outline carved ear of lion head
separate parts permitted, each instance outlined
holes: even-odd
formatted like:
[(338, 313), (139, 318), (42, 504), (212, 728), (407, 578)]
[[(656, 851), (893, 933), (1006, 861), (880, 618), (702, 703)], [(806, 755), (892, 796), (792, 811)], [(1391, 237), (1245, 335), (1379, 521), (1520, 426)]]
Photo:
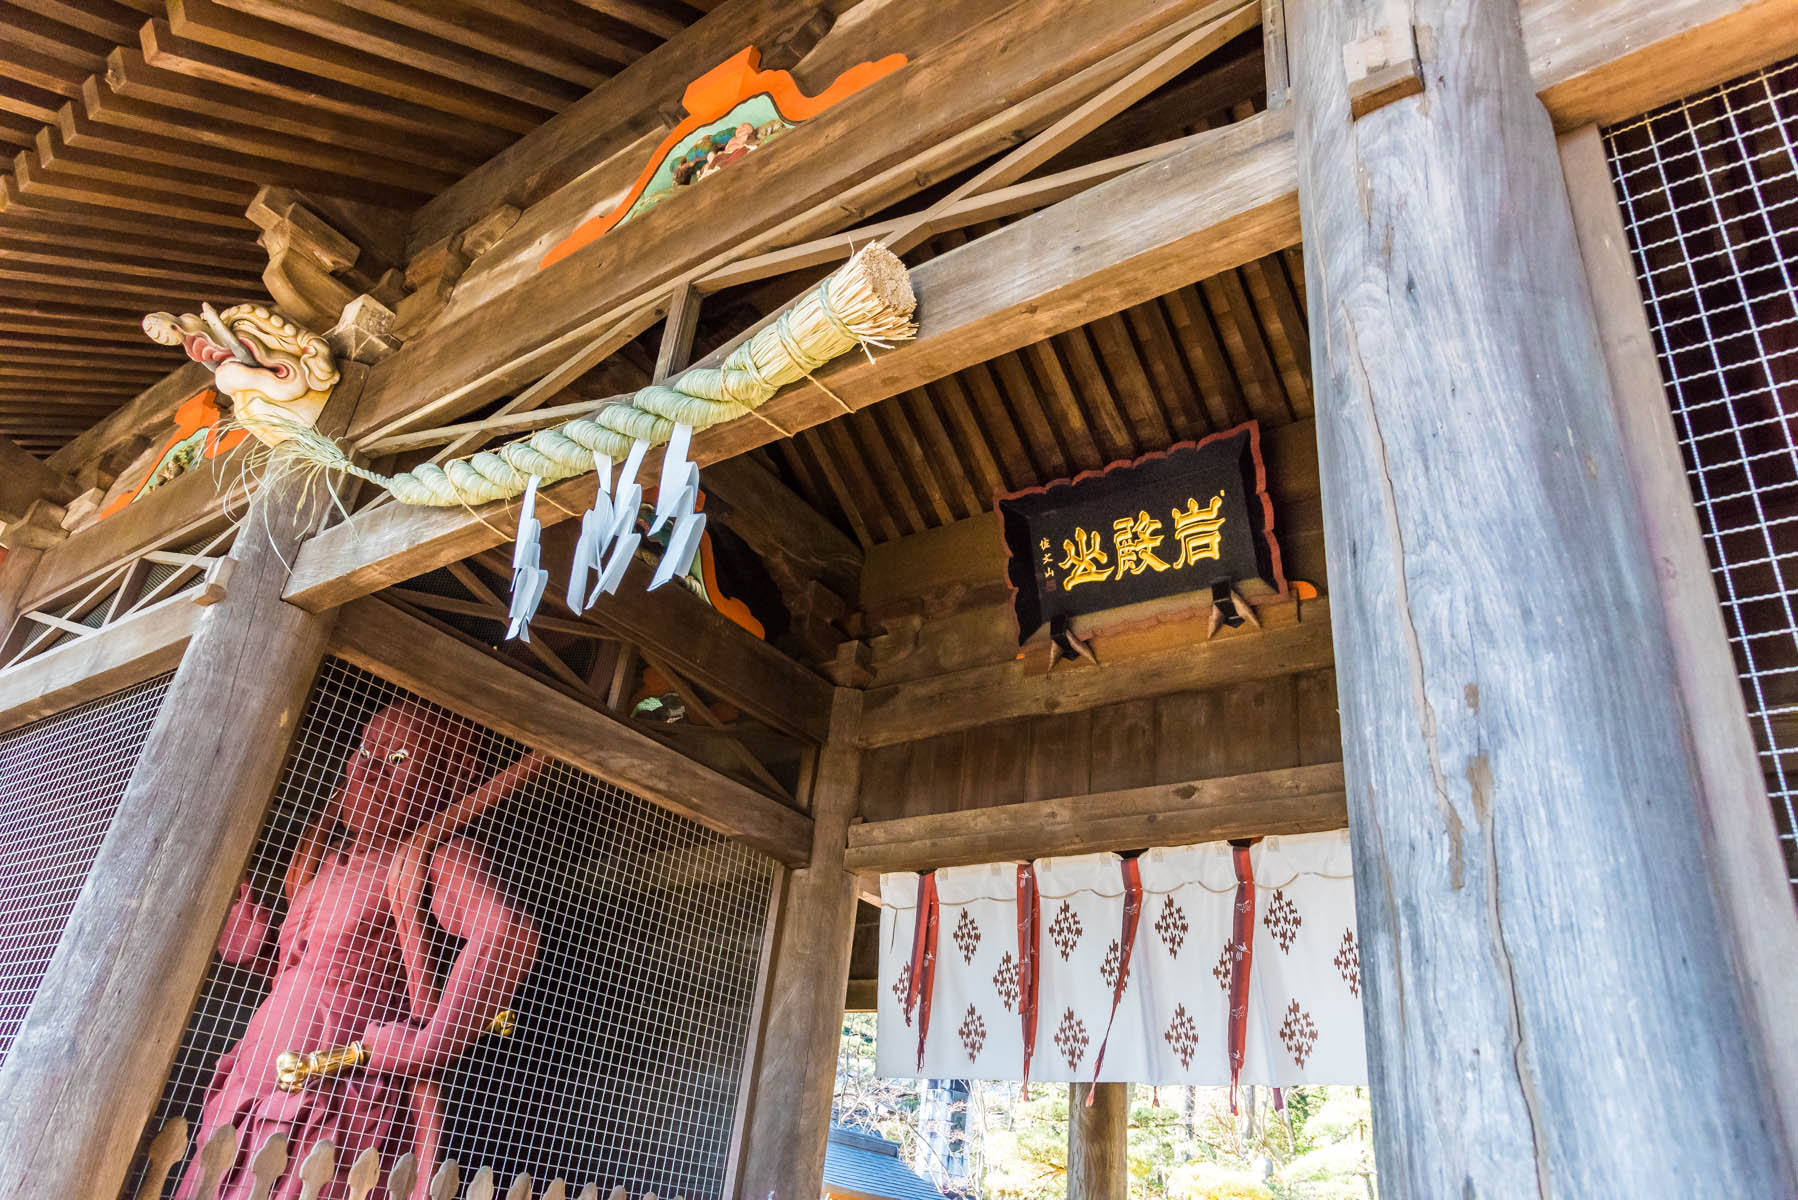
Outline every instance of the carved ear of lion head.
[(154, 313), (143, 319), (144, 333), (162, 345), (181, 346), (190, 358), (213, 369), (216, 389), (231, 400), (235, 422), (271, 447), (288, 439), (294, 428), (312, 428), (341, 375), (328, 342), (267, 308), (252, 304), (239, 304), (216, 314), (207, 306), (202, 315)]

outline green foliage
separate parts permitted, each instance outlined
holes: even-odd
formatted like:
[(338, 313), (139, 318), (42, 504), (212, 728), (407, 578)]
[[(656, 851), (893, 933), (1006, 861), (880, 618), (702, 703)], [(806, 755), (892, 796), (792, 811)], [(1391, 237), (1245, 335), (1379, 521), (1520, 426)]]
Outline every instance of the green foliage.
[[(1362, 1088), (1310, 1087), (1285, 1090), (1285, 1113), (1274, 1111), (1270, 1089), (1245, 1087), (1239, 1093), (1239, 1114), (1230, 1113), (1228, 1088), (1132, 1088), (1129, 1136), (1130, 1200), (1376, 1200), (1368, 1093)], [(975, 1083), (966, 1107), (967, 1143), (950, 1148), (967, 1152), (971, 1174), (962, 1193), (971, 1200), (1066, 1200), (1068, 1090), (1064, 1085), (1035, 1084), (1026, 1091), (1016, 1083)], [(922, 1127), (918, 1081), (881, 1079), (874, 1070), (874, 1015), (856, 1012), (845, 1017), (837, 1081), (836, 1120), (899, 1141), (906, 1163), (928, 1175), (937, 1155)]]

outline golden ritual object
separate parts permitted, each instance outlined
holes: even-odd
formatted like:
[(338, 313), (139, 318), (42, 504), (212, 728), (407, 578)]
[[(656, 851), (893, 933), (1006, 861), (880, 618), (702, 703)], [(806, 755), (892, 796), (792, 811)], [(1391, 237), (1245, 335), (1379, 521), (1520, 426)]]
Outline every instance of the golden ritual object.
[[(366, 1064), (370, 1055), (365, 1045), (360, 1041), (303, 1054), (295, 1051), (283, 1052), (277, 1059), (277, 1085), (283, 1092), (296, 1093), (302, 1090), (315, 1078), (328, 1078)], [(487, 1024), (482, 1032), (501, 1037), (509, 1036), (516, 1030), (517, 1016), (511, 1009), (501, 1009)]]

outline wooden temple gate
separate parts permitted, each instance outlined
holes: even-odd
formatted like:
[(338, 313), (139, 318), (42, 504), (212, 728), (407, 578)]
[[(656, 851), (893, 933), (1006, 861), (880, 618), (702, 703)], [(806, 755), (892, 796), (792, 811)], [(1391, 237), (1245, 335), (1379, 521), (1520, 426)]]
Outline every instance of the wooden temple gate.
[[(676, 1018), (619, 1018), (609, 1077), (642, 1111), (573, 1140), (633, 1147), (564, 1189), (809, 1200), (820, 1192), (843, 1008), (871, 1006), (861, 909), (880, 873), (1343, 829), (1351, 836), (1381, 1186), (1389, 1196), (1793, 1194), (1798, 1153), (1798, 865), (1788, 773), (1798, 630), (1786, 605), (1798, 172), (1776, 169), (1798, 132), (1798, 5), (1788, 0), (1259, 0), (722, 0), (574, 4), (20, 0), (4, 13), (0, 137), (19, 147), (0, 207), (0, 969), (0, 1197), (134, 1194), (152, 1134), (208, 1086), (185, 1066), (205, 1027), (249, 1020), (252, 992), (216, 984), (248, 878), (271, 897), (307, 839), (302, 791), (324, 806), (373, 721), (394, 707), (475, 726), (486, 771), (540, 769), (620, 814), (557, 842), (580, 867), (522, 916), (488, 895), (529, 978), (557, 904), (608, 896), (620, 946), (654, 903), (686, 904), (627, 971), (601, 953), (588, 1017), (632, 994), (669, 1014), (715, 976), (737, 981), (685, 1027), (735, 1030), (704, 1053), (705, 1120), (678, 1129), (645, 1099), (701, 1054), (651, 1048)], [(647, 563), (577, 612), (563, 583), (596, 475), (544, 483), (535, 505), (549, 582), (528, 643), (506, 639), (518, 503), (411, 504), (339, 474), (336, 502), (302, 472), (255, 487), (210, 398), (230, 362), (180, 364), (136, 330), (142, 313), (269, 300), (336, 365), (315, 425), (381, 474), (462, 457), (712, 365), (874, 238), (909, 266), (917, 336), (816, 366), (749, 413), (693, 433), (711, 537), (688, 586), (645, 593)], [(1252, 425), (1280, 562), (1251, 585), (1131, 596), (1026, 636), (995, 502)], [(1071, 1109), (1070, 1197), (1125, 1196), (1123, 1084)], [(440, 865), (530, 809), (505, 795), (429, 843), (432, 906), (485, 876)], [(660, 835), (615, 879), (579, 853), (659, 820)], [(81, 836), (31, 784), (111, 755), (82, 778)], [(28, 953), (10, 951), (13, 886), (44, 896)], [(341, 698), (332, 752), (303, 753), (320, 698)], [(7, 862), (36, 837), (63, 859), (49, 876)], [(522, 1170), (464, 1155), (490, 1195)], [(450, 1105), (436, 1120), (452, 1161), (465, 1130)], [(169, 340), (220, 345), (216, 315)], [(383, 697), (354, 710), (347, 678)]]

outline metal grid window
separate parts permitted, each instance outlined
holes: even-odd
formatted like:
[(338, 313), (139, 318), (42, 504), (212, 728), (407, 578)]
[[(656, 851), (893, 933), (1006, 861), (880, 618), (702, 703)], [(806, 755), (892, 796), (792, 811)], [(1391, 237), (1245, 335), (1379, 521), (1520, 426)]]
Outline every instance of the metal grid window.
[(1606, 130), (1605, 139), (1679, 437), (1775, 813), (1789, 878), (1798, 890), (1798, 428), (1798, 66), (1790, 60)]
[(167, 674), (0, 735), (0, 1061), (4, 1060), (40, 984), (137, 761), (172, 677)]
[[(583, 1185), (693, 1198), (722, 1196), (774, 872), (771, 859), (552, 759), (464, 824), (458, 805), (519, 763), (525, 748), (335, 659), (325, 663), (247, 874), (245, 900), (228, 921), (161, 1103), (158, 1123), (185, 1115), (200, 1139), (223, 1118), (241, 1130), (240, 1168), (271, 1131), (288, 1131), (295, 1165), (318, 1137), (332, 1136), (341, 1173), (360, 1150), (374, 1145), (385, 1167), (435, 1134), (437, 1163), (454, 1157), (467, 1179), (478, 1167)], [(299, 1097), (277, 1097), (268, 1081), (273, 1055), (359, 1041), (370, 1026), (432, 1027), (414, 997), (421, 977), (440, 1012), (472, 996), (479, 1030), (435, 1069), (353, 1070), (311, 1083)], [(408, 971), (394, 865), (405, 846), (420, 846), (425, 969)], [(497, 1003), (517, 1016), (510, 1034), (491, 1033), (487, 1018)], [(370, 811), (396, 816), (380, 838), (367, 837)], [(417, 774), (411, 782), (367, 783), (380, 771)], [(176, 1167), (168, 1186), (175, 1195), (186, 1167)]]

